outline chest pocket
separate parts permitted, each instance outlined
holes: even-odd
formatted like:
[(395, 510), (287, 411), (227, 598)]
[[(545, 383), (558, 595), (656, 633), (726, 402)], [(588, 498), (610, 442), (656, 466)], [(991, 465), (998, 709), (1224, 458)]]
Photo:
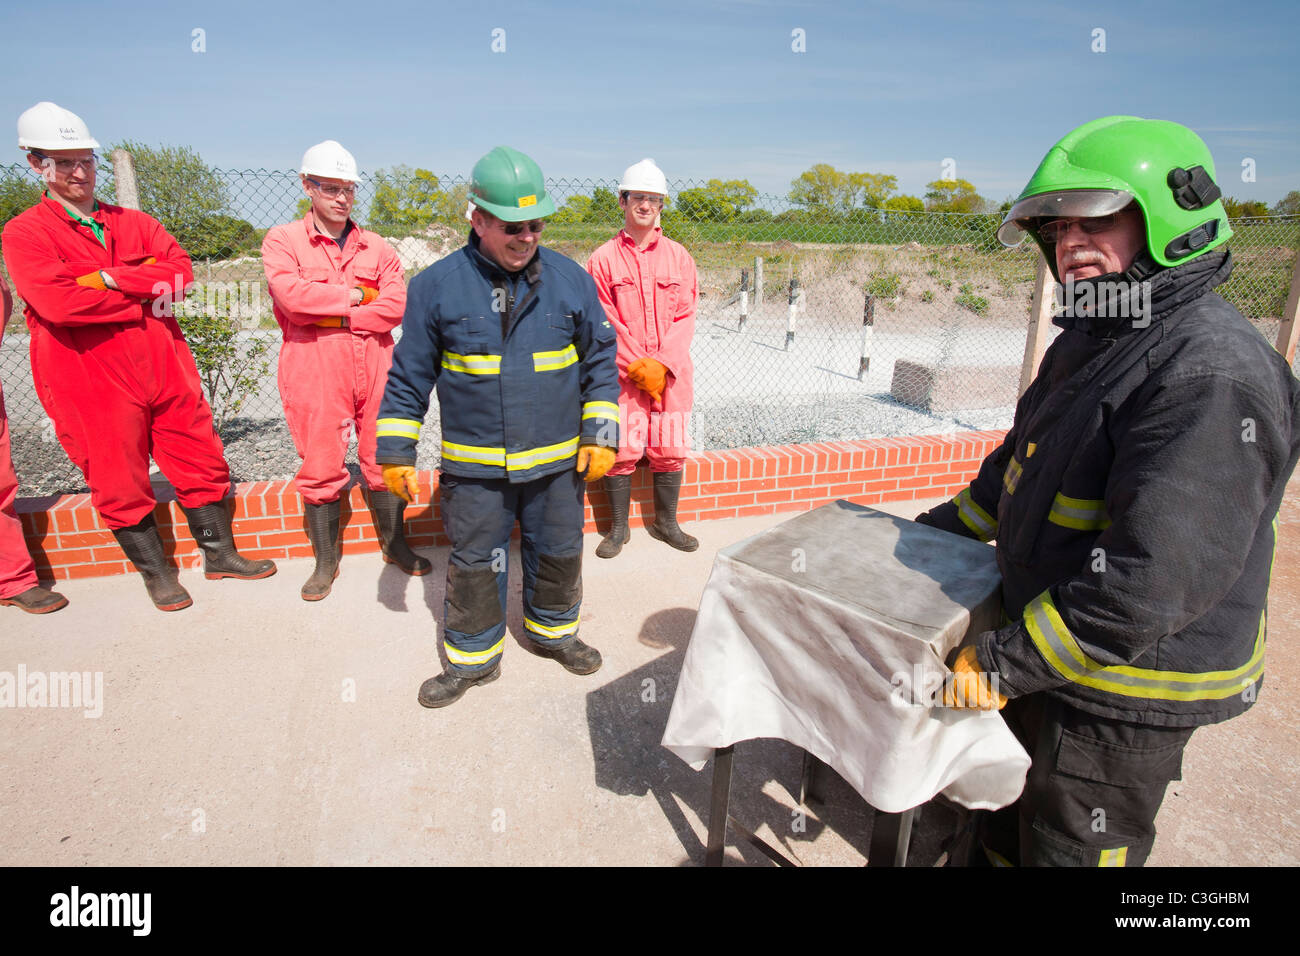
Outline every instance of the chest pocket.
[(335, 273), (331, 270), (314, 267), (299, 267), (298, 271), (301, 278), (307, 281), (326, 283), (332, 282), (335, 278)]
[(655, 303), (656, 317), (659, 322), (668, 323), (674, 321), (680, 300), (681, 282), (680, 276), (671, 275), (656, 277), (655, 284)]
[(373, 268), (357, 269), (354, 273), (354, 282), (358, 285), (367, 286), (377, 289), (379, 288), (379, 276), (377, 270)]
[(575, 317), (573, 311), (562, 309), (547, 313), (547, 324), (550, 329), (555, 330), (563, 334), (566, 340), (571, 340), (575, 327)]

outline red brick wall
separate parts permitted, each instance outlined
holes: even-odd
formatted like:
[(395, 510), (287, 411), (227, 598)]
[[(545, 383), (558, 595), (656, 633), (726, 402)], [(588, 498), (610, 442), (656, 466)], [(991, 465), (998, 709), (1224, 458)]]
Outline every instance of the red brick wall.
[[(916, 436), (706, 452), (686, 463), (678, 515), (685, 522), (802, 511), (841, 498), (864, 504), (954, 495), (971, 479), (983, 459), (1002, 441), (1002, 430), (939, 436)], [(40, 577), (58, 579), (119, 574), (133, 570), (91, 506), (88, 494), (25, 499), (16, 504)], [(247, 558), (310, 558), (312, 551), (305, 532), (302, 503), (290, 480), (239, 484), (234, 500), (234, 526), (238, 548)], [(161, 487), (155, 515), (168, 555), (183, 568), (199, 568), (201, 559), (183, 515), (166, 486)], [(441, 528), (435, 473), (421, 472), (421, 499), (407, 510), (408, 541), (415, 547), (449, 544)], [(353, 487), (345, 501), (342, 518), (344, 554), (377, 552), (378, 539), (359, 488)], [(650, 474), (642, 467), (634, 478), (631, 524), (641, 526), (654, 517)], [(592, 488), (589, 493), (585, 531), (605, 530), (610, 514), (603, 491)]]

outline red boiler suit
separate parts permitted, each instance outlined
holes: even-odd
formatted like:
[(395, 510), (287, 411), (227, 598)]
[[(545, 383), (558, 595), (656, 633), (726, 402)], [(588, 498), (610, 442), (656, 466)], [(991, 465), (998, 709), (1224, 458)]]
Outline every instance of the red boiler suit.
[[(148, 474), (150, 454), (170, 481), (183, 508), (196, 508), (221, 500), (230, 489), (229, 472), (193, 358), (171, 310), (172, 299), (182, 297), (193, 276), (188, 255), (158, 221), (141, 212), (102, 203), (90, 216), (104, 228), (103, 245), (89, 227), (72, 219), (61, 204), (47, 196), (4, 226), (3, 255), (16, 289), (25, 302), (34, 384), (40, 401), (54, 423), (59, 440), (90, 486), (92, 501), (108, 528), (116, 530), (138, 524), (156, 505)], [(98, 270), (106, 272), (121, 290), (101, 290), (77, 284), (76, 278)]]
[[(610, 475), (629, 475), (644, 454), (649, 460), (653, 472), (680, 472), (689, 453), (689, 420), (693, 402), (693, 366), (690, 353), (698, 291), (695, 263), (682, 245), (662, 235), (658, 226), (646, 248), (640, 250), (624, 229), (594, 252), (585, 266), (595, 281), (601, 303), (617, 335), (622, 439)], [(659, 362), (668, 370), (661, 403), (656, 401), (627, 377), (628, 364), (646, 356)]]
[[(38, 582), (33, 562), (27, 550), (21, 524), (14, 506), (17, 494), (18, 482), (11, 461), (9, 435), (2, 388), (0, 390), (0, 599), (13, 597), (37, 586)], [(0, 341), (3, 341), (4, 327), (12, 309), (13, 301), (4, 277), (0, 274)]]
[[(343, 247), (316, 229), (311, 210), (304, 219), (272, 228), (263, 241), (263, 260), (275, 316), (284, 334), (278, 369), (279, 387), (286, 419), (302, 464), (294, 483), (308, 504), (321, 504), (337, 500), (350, 479), (344, 461), (349, 439), (355, 431), (363, 480), (372, 491), (386, 488), (376, 459), (376, 420), (394, 350), (391, 330), (399, 324), (405, 309), (406, 291), (402, 266), (394, 250), (378, 235), (354, 225)], [(366, 305), (350, 306), (351, 289), (357, 286), (376, 288), (379, 295)], [(324, 318), (346, 318), (346, 327), (330, 328), (313, 324)]]

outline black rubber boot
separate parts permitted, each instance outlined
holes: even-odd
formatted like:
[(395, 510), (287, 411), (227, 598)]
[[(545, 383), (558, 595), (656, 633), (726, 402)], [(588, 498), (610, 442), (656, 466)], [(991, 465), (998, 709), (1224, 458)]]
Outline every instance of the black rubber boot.
[(579, 675), (588, 675), (598, 671), (603, 662), (599, 651), (575, 637), (565, 645), (558, 648), (550, 648), (534, 642), (531, 646), (537, 654), (557, 661), (570, 672)]
[(500, 675), (500, 664), (492, 669), (474, 677), (461, 677), (448, 670), (427, 680), (422, 684), (418, 694), (418, 700), (421, 705), (428, 708), (436, 708), (448, 706), (463, 696), (470, 687), (494, 682)]
[(152, 513), (134, 526), (113, 530), (113, 534), (126, 556), (143, 576), (150, 598), (159, 610), (174, 611), (192, 606), (192, 598), (179, 582), (177, 570), (167, 562)]
[(56, 611), (66, 606), (69, 601), (61, 594), (38, 585), (7, 598), (0, 598), (0, 606), (16, 606), (27, 613), (36, 614), (44, 614)]
[(390, 491), (385, 489), (369, 491), (369, 505), (375, 518), (380, 537), (381, 547), (385, 561), (396, 565), (409, 575), (422, 576), (430, 572), (432, 567), (431, 563), (411, 550), (406, 542), (404, 532), (404, 516), (406, 502)]
[(333, 580), (337, 578), (339, 571), (339, 561), (337, 547), (340, 522), (340, 502), (337, 500), (320, 504), (305, 504), (307, 533), (312, 545), (316, 561), (314, 572), (301, 589), (301, 595), (304, 601), (320, 601), (331, 592)]
[(191, 509), (181, 508), (186, 514), (190, 530), (204, 555), (204, 572), (207, 579), (214, 580), (229, 577), (244, 579), (261, 579), (275, 574), (277, 569), (273, 561), (268, 559), (252, 561), (239, 554), (235, 547), (230, 515), (221, 501)]
[(612, 521), (610, 530), (596, 550), (596, 556), (603, 558), (611, 558), (619, 554), (622, 548), (630, 539), (630, 531), (628, 523), (630, 506), (632, 474), (619, 476), (604, 476), (603, 483), (610, 502)]
[(653, 487), (655, 507), (655, 520), (647, 529), (650, 536), (662, 541), (679, 550), (689, 552), (697, 550), (700, 542), (695, 538), (683, 532), (677, 524), (676, 513), (682, 480), (682, 471), (653, 473)]

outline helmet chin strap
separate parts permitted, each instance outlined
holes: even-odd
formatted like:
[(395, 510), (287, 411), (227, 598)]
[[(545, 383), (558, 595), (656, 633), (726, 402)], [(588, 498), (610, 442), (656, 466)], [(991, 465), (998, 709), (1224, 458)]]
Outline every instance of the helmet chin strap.
[(1121, 279), (1133, 282), (1139, 282), (1144, 281), (1163, 269), (1153, 258), (1145, 248), (1136, 257), (1127, 270), (1120, 274)]

